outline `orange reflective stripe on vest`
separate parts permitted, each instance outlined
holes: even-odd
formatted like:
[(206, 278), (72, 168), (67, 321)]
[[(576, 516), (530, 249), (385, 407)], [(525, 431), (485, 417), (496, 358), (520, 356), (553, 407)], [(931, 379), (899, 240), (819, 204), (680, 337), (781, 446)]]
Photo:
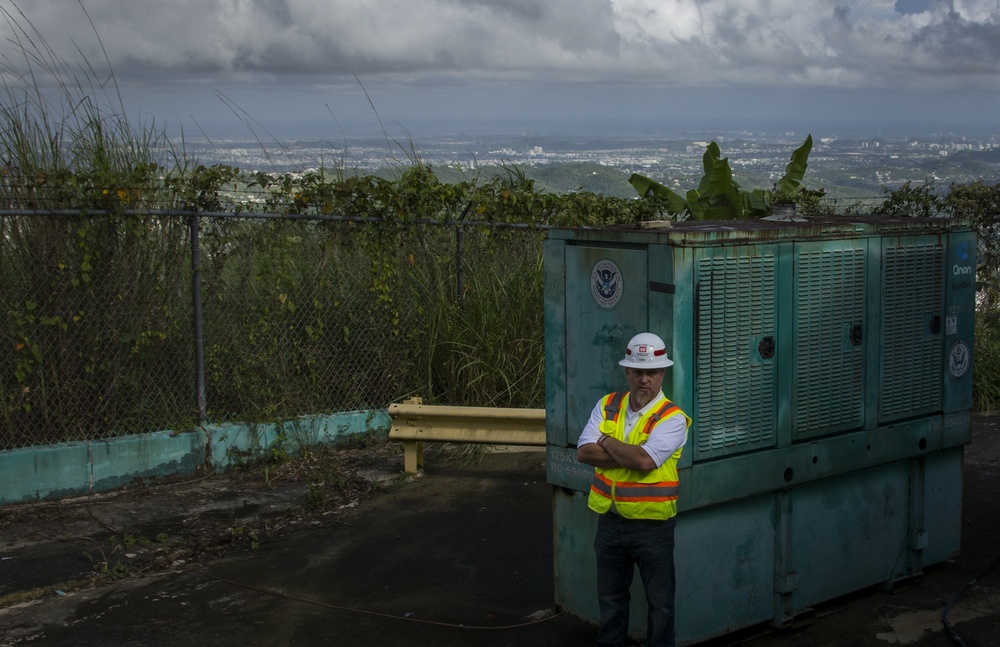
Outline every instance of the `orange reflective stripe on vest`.
[(627, 392), (618, 392), (616, 393), (612, 393), (606, 397), (604, 407), (604, 419), (610, 421), (617, 422), (620, 414), (622, 401)]
[(679, 488), (678, 482), (663, 481), (656, 483), (630, 483), (622, 482), (617, 484), (615, 502), (645, 502), (650, 503), (676, 501)]
[(656, 411), (652, 413), (642, 431), (643, 434), (648, 435), (659, 421), (668, 417), (674, 413), (680, 411), (679, 407), (678, 407), (668, 400), (666, 400)]
[(649, 503), (673, 501), (677, 500), (679, 489), (679, 481), (664, 481), (649, 483), (639, 483), (619, 482), (615, 483), (604, 475), (595, 473), (595, 477), (590, 490), (598, 495), (603, 496), (618, 502), (644, 502)]
[(613, 495), (613, 485), (612, 481), (601, 474), (595, 472), (594, 477), (592, 480), (591, 491), (595, 494), (606, 497), (610, 499)]

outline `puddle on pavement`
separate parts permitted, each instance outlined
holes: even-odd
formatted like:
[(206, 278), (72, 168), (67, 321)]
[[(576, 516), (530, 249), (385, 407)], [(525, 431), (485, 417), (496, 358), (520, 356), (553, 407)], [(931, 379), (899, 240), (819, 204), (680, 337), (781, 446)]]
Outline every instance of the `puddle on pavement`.
[[(925, 636), (927, 632), (943, 632), (942, 609), (920, 610), (901, 613), (890, 618), (888, 622), (891, 630), (876, 634), (876, 638), (883, 640), (891, 644), (906, 645), (915, 643)], [(966, 594), (949, 612), (949, 623), (954, 628), (963, 622), (992, 614), (1000, 605), (1000, 592), (995, 589), (974, 589)]]

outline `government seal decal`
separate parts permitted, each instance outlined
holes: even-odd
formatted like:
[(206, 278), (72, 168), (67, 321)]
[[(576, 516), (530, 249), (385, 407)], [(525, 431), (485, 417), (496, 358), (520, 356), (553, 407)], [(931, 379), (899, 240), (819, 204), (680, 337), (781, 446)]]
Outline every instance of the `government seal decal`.
[(969, 347), (966, 341), (962, 339), (958, 339), (952, 344), (949, 355), (948, 364), (948, 369), (952, 380), (958, 381), (965, 377), (971, 366), (971, 355)]
[(619, 267), (612, 261), (608, 259), (602, 259), (594, 265), (591, 275), (591, 288), (593, 297), (599, 306), (606, 308), (612, 308), (617, 304), (621, 297), (623, 286), (623, 278)]

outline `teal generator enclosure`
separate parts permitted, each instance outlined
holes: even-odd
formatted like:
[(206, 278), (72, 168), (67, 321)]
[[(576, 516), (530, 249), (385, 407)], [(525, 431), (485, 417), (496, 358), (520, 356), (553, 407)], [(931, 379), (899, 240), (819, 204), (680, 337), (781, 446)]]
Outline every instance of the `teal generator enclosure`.
[[(960, 546), (963, 450), (970, 438), (977, 235), (965, 222), (943, 219), (875, 219), (830, 217), (802, 222), (765, 221), (658, 223), (611, 228), (551, 230), (544, 247), (547, 475), (553, 491), (556, 602), (568, 613), (598, 622), (593, 542), (597, 516), (586, 505), (593, 469), (575, 460), (576, 441), (594, 405), (605, 393), (627, 387), (619, 361), (632, 335), (647, 330), (662, 336), (675, 363), (667, 372), (663, 391), (694, 419), (681, 458), (676, 543), (678, 644), (691, 644), (761, 623), (786, 626), (819, 603), (877, 584), (890, 585), (920, 575), (924, 567), (956, 556)], [(640, 638), (645, 628), (645, 603), (638, 577), (634, 578), (630, 633)]]

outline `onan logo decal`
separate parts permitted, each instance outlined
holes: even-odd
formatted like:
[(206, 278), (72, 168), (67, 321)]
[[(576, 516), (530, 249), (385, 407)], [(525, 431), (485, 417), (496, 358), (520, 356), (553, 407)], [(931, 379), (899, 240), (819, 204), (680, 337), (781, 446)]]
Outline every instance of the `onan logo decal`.
[(957, 276), (962, 275), (968, 275), (973, 273), (973, 268), (969, 265), (963, 266), (956, 264), (953, 267), (953, 274)]
[(594, 265), (591, 275), (591, 289), (593, 297), (599, 306), (606, 308), (613, 308), (620, 300), (623, 288), (623, 278), (619, 267), (609, 259), (602, 259)]

